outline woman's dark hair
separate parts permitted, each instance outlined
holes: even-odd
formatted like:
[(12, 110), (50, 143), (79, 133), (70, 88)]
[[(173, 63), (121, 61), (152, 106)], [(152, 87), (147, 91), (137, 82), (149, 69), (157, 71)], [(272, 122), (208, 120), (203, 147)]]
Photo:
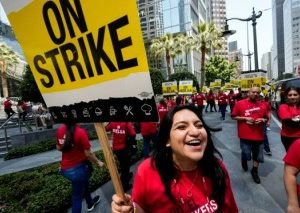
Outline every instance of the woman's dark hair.
[(66, 131), (65, 135), (66, 135), (65, 141), (61, 149), (61, 151), (66, 152), (67, 152), (71, 150), (73, 146), (74, 136), (74, 132), (76, 127), (76, 123), (72, 121), (69, 121), (65, 123), (66, 127)]
[[(300, 88), (299, 87), (295, 87), (291, 86), (293, 87), (288, 87), (284, 92), (284, 102), (288, 104), (289, 104), (288, 101), (287, 96), (288, 98), (288, 93), (293, 90), (297, 92), (300, 97)], [(299, 108), (300, 106), (300, 100), (297, 105)]]
[[(197, 115), (202, 122), (205, 129), (207, 133), (207, 146), (204, 152), (203, 158), (198, 162), (198, 166), (201, 170), (204, 176), (208, 177), (212, 182), (213, 187), (212, 192), (213, 192), (210, 198), (214, 199), (218, 204), (221, 210), (224, 203), (225, 189), (225, 174), (220, 164), (220, 160), (222, 157), (219, 151), (215, 147), (212, 140), (210, 131), (217, 131), (221, 129), (214, 129), (207, 126), (203, 120), (199, 110), (195, 106), (189, 105), (184, 105), (182, 106), (176, 106), (173, 110), (169, 111), (165, 118), (161, 123), (158, 135), (158, 143), (154, 147), (152, 165), (157, 169), (165, 188), (165, 192), (171, 201), (175, 202), (175, 200), (171, 193), (171, 183), (173, 179), (177, 177), (177, 171), (174, 165), (172, 154), (172, 149), (166, 146), (170, 137), (170, 133), (173, 122), (173, 118), (176, 113), (182, 110), (186, 109), (191, 111)], [(214, 155), (216, 154), (219, 158)]]

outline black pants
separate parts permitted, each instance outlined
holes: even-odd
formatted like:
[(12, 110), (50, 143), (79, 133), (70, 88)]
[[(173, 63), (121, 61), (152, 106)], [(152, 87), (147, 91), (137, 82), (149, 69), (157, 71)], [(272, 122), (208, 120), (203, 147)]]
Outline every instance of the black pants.
[(125, 190), (128, 188), (130, 179), (131, 178), (129, 172), (130, 174), (130, 160), (127, 147), (126, 149), (119, 150), (115, 150), (114, 153), (116, 156), (119, 163), (119, 168), (120, 178), (123, 186)]
[(11, 108), (9, 109), (4, 109), (4, 110), (7, 115), (7, 119), (8, 119), (15, 113)]
[(300, 139), (297, 137), (289, 137), (281, 136), (281, 140), (284, 146), (286, 151), (288, 151), (288, 150), (291, 145), (295, 140)]

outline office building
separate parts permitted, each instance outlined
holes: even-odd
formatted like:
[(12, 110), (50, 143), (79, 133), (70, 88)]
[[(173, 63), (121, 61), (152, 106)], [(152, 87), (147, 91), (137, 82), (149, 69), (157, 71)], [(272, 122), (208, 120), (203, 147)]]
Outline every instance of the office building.
[(285, 47), (284, 45), (285, 52), (284, 50), (285, 56), (285, 73), (291, 73), (295, 74), (296, 68), (300, 63), (300, 0), (285, 0), (283, 6), (284, 28), (284, 41)]
[(266, 70), (267, 72), (267, 77), (270, 81), (272, 79), (272, 75), (271, 62), (271, 52), (266, 52), (268, 53), (264, 53), (262, 56), (261, 61), (261, 68), (262, 70)]
[[(226, 20), (226, 0), (211, 0), (211, 21), (214, 22), (220, 31), (224, 30), (224, 28)], [(228, 46), (227, 40), (228, 39), (224, 37), (223, 42), (223, 48), (218, 50), (214, 50), (214, 55), (218, 55), (223, 57), (228, 58), (228, 49), (227, 44)]]
[(280, 76), (285, 72), (285, 60), (284, 39), (284, 35), (283, 14), (283, 6), (284, 0), (272, 0), (272, 11), (273, 31), (273, 41), (272, 62), (273, 74), (273, 78), (276, 79)]

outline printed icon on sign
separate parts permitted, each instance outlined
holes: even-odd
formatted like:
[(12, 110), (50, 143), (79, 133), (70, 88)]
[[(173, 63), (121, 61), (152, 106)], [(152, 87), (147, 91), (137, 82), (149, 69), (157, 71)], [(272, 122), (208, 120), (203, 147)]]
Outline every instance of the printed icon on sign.
[(132, 111), (131, 111), (133, 107), (131, 106), (127, 107), (129, 106), (125, 105), (124, 108), (127, 112), (126, 113), (127, 117), (129, 114), (133, 115)]
[(146, 115), (151, 115), (152, 107), (151, 105), (145, 104), (144, 105), (143, 104), (141, 108), (142, 110), (145, 114)]
[(77, 118), (77, 114), (76, 110), (72, 109), (71, 112), (72, 113), (74, 118)]
[(110, 106), (110, 116), (114, 116), (116, 114), (117, 110), (112, 106)]
[(53, 112), (51, 113), (54, 119), (57, 119), (57, 117), (55, 113)]
[(101, 116), (102, 115), (102, 111), (98, 106), (96, 109), (95, 107), (95, 112), (96, 116)]
[(84, 108), (83, 113), (83, 117), (86, 117), (84, 118), (89, 117), (90, 117), (89, 110), (88, 112), (87, 108)]
[(62, 111), (60, 111), (63, 117), (63, 118), (67, 118), (67, 116), (66, 112)]

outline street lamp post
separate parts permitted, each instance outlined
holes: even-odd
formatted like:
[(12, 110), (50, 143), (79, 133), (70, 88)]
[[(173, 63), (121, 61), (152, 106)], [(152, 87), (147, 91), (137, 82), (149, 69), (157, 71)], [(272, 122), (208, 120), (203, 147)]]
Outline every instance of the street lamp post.
[(227, 36), (231, 35), (235, 33), (235, 31), (231, 30), (229, 30), (229, 27), (227, 22), (231, 20), (235, 20), (244, 21), (249, 22), (247, 21), (252, 21), (253, 30), (253, 34), (254, 50), (254, 54), (255, 70), (258, 71), (258, 57), (257, 44), (256, 27), (256, 19), (257, 19), (262, 16), (262, 12), (260, 10), (256, 15), (256, 13), (253, 6), (253, 9), (252, 16), (249, 16), (251, 17), (245, 19), (239, 18), (232, 18), (226, 19), (224, 31), (222, 32), (222, 36)]

